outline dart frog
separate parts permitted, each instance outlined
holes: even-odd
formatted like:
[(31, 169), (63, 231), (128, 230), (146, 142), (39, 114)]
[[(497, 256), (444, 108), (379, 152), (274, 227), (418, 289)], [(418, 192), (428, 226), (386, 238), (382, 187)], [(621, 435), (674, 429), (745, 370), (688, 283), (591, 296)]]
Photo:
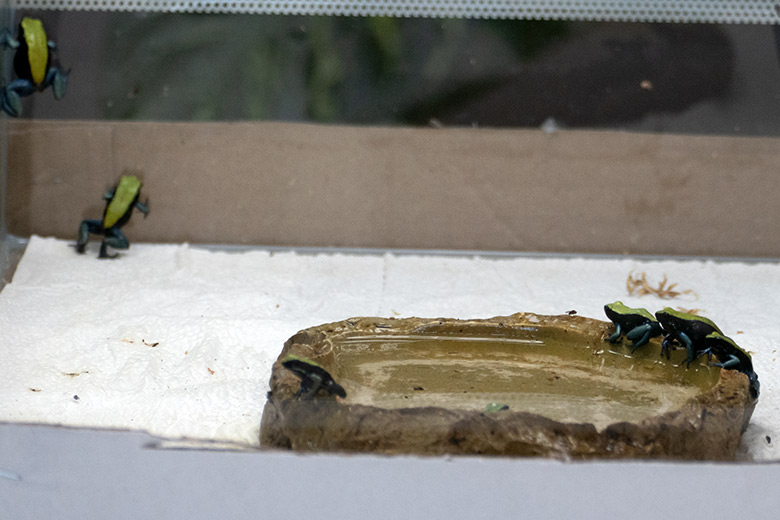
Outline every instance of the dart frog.
[(675, 310), (669, 307), (655, 313), (656, 317), (663, 328), (665, 336), (662, 345), (661, 354), (666, 353), (667, 360), (670, 356), (670, 351), (675, 340), (682, 344), (686, 349), (687, 356), (685, 362), (689, 365), (700, 356), (708, 352), (706, 341), (707, 335), (714, 333), (723, 334), (716, 324), (707, 318)]
[(320, 389), (326, 390), (329, 394), (339, 396), (345, 399), (346, 395), (345, 389), (335, 382), (330, 374), (315, 362), (307, 358), (289, 354), (281, 362), (284, 367), (292, 372), (301, 379), (300, 387), (295, 395), (304, 399), (309, 399), (314, 397)]
[(610, 304), (606, 304), (604, 307), (605, 314), (617, 327), (615, 332), (606, 339), (611, 343), (616, 343), (623, 335), (628, 339), (632, 341), (632, 352), (638, 348), (648, 343), (652, 337), (660, 336), (663, 332), (661, 325), (655, 317), (648, 311), (642, 308), (631, 308), (625, 305), (620, 300)]
[(129, 242), (120, 228), (128, 222), (134, 208), (139, 210), (146, 217), (149, 212), (148, 199), (144, 204), (138, 201), (142, 184), (135, 175), (122, 176), (118, 184), (103, 196), (107, 203), (102, 220), (83, 220), (79, 227), (76, 248), (78, 253), (84, 253), (90, 234), (102, 234), (103, 238), (100, 249), (99, 258), (103, 259), (110, 258), (116, 258), (117, 254), (111, 255), (106, 251), (108, 246), (117, 249), (129, 249)]
[(69, 71), (65, 72), (54, 64), (54, 51), (56, 47), (55, 43), (47, 40), (47, 36), (41, 21), (35, 18), (25, 17), (21, 20), (19, 27), (19, 40), (14, 39), (10, 31), (6, 29), (0, 33), (0, 45), (16, 50), (13, 63), (17, 79), (0, 89), (0, 108), (12, 117), (18, 117), (22, 111), (21, 97), (30, 95), (51, 86), (55, 99), (59, 100), (65, 95), (67, 87)]
[(750, 383), (750, 388), (751, 396), (755, 399), (759, 396), (760, 386), (757, 375), (753, 370), (752, 358), (747, 352), (740, 347), (730, 338), (721, 334), (714, 332), (706, 336), (707, 353), (714, 355), (718, 358), (719, 362), (711, 365), (723, 368), (737, 370), (747, 375)]

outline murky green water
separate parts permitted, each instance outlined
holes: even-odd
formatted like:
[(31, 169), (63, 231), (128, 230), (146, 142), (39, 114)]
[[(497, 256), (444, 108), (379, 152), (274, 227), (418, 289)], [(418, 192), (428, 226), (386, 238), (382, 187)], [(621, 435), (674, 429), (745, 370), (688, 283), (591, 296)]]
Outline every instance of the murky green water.
[(698, 363), (687, 370), (679, 364), (684, 354), (676, 351), (671, 361), (660, 358), (658, 344), (651, 344), (631, 356), (627, 347), (594, 341), (575, 334), (563, 335), (530, 330), (522, 337), (395, 335), (356, 336), (333, 340), (337, 364), (334, 375), (347, 390), (350, 402), (389, 408), (436, 406), (459, 409), (482, 410), (491, 402), (506, 404), (510, 410), (539, 413), (553, 419), (569, 422), (591, 422), (600, 427), (618, 421), (633, 421), (677, 408), (688, 399), (716, 384), (719, 371)]

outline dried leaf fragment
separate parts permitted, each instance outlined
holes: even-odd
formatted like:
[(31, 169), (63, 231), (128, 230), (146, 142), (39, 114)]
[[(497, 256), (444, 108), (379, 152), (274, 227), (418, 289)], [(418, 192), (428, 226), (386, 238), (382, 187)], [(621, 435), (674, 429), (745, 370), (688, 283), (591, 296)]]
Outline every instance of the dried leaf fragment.
[(668, 284), (668, 279), (665, 273), (662, 280), (657, 287), (651, 286), (647, 279), (645, 271), (635, 276), (632, 270), (627, 277), (626, 285), (627, 291), (630, 296), (637, 296), (654, 295), (662, 299), (672, 299), (684, 294), (692, 294), (698, 298), (695, 292), (689, 289), (683, 291), (675, 290), (677, 283)]

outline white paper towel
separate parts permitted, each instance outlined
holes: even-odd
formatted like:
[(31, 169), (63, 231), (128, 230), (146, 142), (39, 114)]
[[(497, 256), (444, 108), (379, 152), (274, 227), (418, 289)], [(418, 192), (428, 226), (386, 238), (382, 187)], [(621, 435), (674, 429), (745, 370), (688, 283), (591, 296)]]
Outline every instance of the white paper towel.
[[(235, 253), (202, 250), (184, 245), (135, 244), (114, 261), (97, 260), (96, 248), (78, 256), (68, 242), (33, 236), (12, 280), (0, 294), (0, 421), (35, 422), (79, 426), (141, 429), (162, 437), (208, 439), (256, 445), (272, 364), (287, 339), (301, 329), (354, 316), (484, 318), (524, 311), (557, 315), (574, 309), (581, 315), (604, 320), (603, 304), (620, 299), (628, 305), (656, 310), (666, 306), (700, 309), (751, 354), (761, 383), (761, 397), (741, 447), (745, 457), (760, 460), (777, 459), (780, 436), (775, 339), (780, 333), (780, 264), (770, 263), (617, 259), (366, 254), (308, 254), (254, 250)], [(653, 296), (629, 297), (625, 287), (629, 272), (645, 272), (655, 284), (665, 275), (680, 288), (695, 291), (667, 301)]]

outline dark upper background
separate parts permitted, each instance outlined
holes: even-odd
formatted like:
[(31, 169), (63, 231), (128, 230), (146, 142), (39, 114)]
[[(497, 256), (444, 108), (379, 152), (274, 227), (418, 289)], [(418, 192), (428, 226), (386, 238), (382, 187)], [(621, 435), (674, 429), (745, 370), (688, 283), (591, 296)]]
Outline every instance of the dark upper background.
[(559, 126), (708, 134), (780, 135), (780, 77), (774, 29), (770, 26), (742, 25), (333, 17), (264, 15), (225, 15), (45, 11), (21, 14), (40, 16), (59, 48), (59, 60), (65, 68), (72, 67), (68, 95), (58, 102), (47, 92), (25, 99), (24, 116), (37, 118), (135, 120), (270, 120), (379, 125), (426, 125), (500, 127), (536, 127), (551, 119)]

